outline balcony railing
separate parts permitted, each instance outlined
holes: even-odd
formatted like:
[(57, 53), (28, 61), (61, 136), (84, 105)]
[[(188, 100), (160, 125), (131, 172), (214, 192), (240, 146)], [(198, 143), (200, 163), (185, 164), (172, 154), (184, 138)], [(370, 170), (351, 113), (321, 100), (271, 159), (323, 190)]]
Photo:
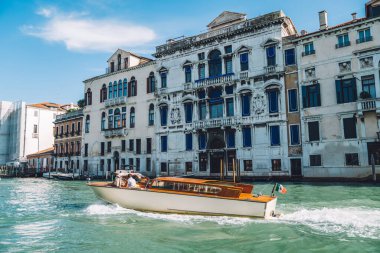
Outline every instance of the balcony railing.
[(373, 37), (372, 36), (368, 36), (366, 37), (360, 38), (356, 40), (357, 45), (358, 44), (370, 41), (374, 40), (373, 39)]
[(126, 104), (127, 102), (127, 97), (125, 96), (121, 97), (120, 97), (109, 99), (108, 98), (105, 102), (105, 106), (107, 107), (119, 105)]
[(265, 73), (268, 74), (275, 73), (277, 70), (277, 65), (273, 65), (271, 66), (265, 66), (264, 69), (265, 69)]
[(378, 107), (380, 110), (380, 99), (378, 98), (371, 98), (369, 99), (363, 100), (359, 100), (357, 103), (357, 109), (359, 112), (359, 114), (361, 114), (366, 111), (373, 111), (377, 109)]
[(336, 49), (349, 46), (351, 45), (351, 42), (350, 41), (346, 41), (342, 43), (339, 43), (335, 45)]
[(212, 85), (229, 82), (233, 80), (234, 73), (230, 73), (230, 74), (221, 75), (221, 76), (212, 77), (196, 80), (194, 84), (193, 82), (193, 88), (206, 87), (210, 85)]
[(83, 116), (83, 110), (81, 109), (77, 110), (76, 110), (68, 112), (64, 114), (57, 115), (56, 118), (56, 122), (59, 121), (67, 120), (69, 119), (78, 117)]
[(241, 79), (247, 79), (248, 77), (248, 71), (243, 71), (245, 72), (240, 72), (239, 77)]
[(308, 50), (310, 51), (306, 51), (302, 52), (302, 56), (313, 55), (315, 54), (315, 50)]
[(117, 128), (115, 129), (107, 129), (103, 130), (104, 135), (106, 138), (110, 138), (118, 136), (126, 136), (128, 133), (126, 129), (122, 128)]

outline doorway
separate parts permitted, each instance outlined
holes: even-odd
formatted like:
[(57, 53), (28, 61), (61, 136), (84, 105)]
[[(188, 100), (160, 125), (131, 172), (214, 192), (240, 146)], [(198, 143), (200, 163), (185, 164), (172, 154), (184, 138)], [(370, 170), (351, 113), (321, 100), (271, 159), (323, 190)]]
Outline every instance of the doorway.
[(219, 173), (219, 175), (221, 171), (220, 167), (222, 163), (223, 169), (223, 173), (224, 171), (224, 152), (213, 152), (215, 153), (210, 153), (210, 173)]
[(302, 176), (301, 159), (297, 158), (299, 159), (290, 159), (291, 163), (291, 175), (294, 176)]
[(114, 153), (114, 171), (120, 170), (119, 169), (119, 160), (120, 160), (119, 158), (119, 154), (116, 150)]

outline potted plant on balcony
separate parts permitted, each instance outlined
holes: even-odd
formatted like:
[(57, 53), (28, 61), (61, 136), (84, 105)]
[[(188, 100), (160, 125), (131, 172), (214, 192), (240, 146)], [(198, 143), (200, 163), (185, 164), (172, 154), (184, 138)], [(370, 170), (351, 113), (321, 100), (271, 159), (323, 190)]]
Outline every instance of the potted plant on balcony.
[(364, 100), (367, 99), (371, 98), (371, 96), (368, 92), (364, 91), (362, 91), (359, 96), (360, 96), (360, 98)]

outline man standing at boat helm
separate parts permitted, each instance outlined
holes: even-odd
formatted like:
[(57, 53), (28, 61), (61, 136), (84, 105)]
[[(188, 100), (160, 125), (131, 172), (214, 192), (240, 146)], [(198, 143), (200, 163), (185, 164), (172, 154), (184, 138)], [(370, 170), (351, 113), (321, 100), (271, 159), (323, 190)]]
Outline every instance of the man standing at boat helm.
[(131, 174), (128, 174), (127, 179), (127, 186), (128, 188), (132, 188), (136, 187), (136, 181), (132, 176)]

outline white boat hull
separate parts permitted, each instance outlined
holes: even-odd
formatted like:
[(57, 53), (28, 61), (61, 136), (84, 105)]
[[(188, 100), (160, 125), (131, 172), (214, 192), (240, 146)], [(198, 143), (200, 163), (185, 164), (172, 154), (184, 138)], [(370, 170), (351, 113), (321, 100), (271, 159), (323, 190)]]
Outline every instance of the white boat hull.
[(212, 197), (197, 195), (198, 196), (153, 191), (142, 189), (129, 189), (112, 187), (96, 186), (90, 186), (98, 197), (107, 202), (117, 204), (122, 207), (137, 210), (157, 212), (172, 213), (200, 214), (205, 215), (217, 215), (242, 216), (268, 218), (274, 215), (277, 199), (277, 197), (268, 202), (257, 202), (253, 201)]

